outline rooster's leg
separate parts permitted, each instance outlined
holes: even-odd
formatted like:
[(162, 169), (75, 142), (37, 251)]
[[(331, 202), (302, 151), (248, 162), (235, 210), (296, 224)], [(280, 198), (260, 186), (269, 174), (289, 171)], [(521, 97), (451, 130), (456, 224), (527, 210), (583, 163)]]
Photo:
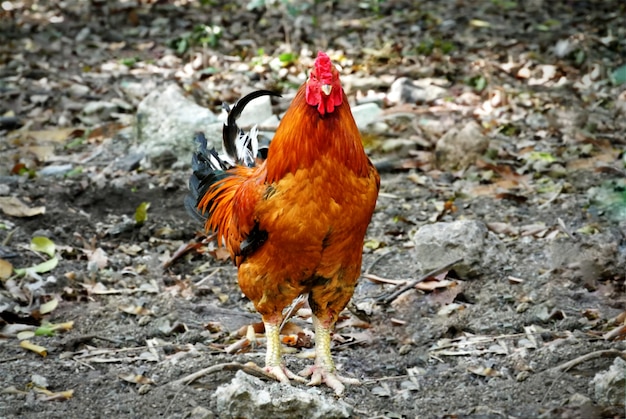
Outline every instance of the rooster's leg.
[(313, 318), (313, 323), (315, 331), (315, 345), (316, 357), (314, 365), (303, 370), (300, 374), (304, 376), (311, 376), (311, 380), (308, 385), (317, 385), (324, 383), (334, 390), (337, 395), (341, 395), (345, 388), (344, 384), (360, 385), (359, 380), (338, 375), (331, 355), (331, 344), (330, 333), (332, 328), (332, 324), (327, 325), (314, 315)]
[(280, 321), (276, 322), (272, 322), (264, 321), (267, 344), (266, 363), (264, 370), (271, 375), (277, 380), (288, 385), (291, 379), (302, 382), (305, 380), (288, 370), (282, 362), (281, 353), (280, 328)]

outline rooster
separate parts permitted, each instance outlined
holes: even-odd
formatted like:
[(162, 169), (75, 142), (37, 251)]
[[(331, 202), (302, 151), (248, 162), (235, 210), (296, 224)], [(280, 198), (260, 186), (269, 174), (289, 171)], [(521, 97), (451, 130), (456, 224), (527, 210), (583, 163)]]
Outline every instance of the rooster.
[(193, 158), (187, 207), (205, 221), (205, 230), (217, 233), (218, 245), (225, 245), (238, 269), (238, 282), (242, 291), (254, 304), (264, 323), (267, 342), (265, 371), (283, 383), (304, 380), (286, 368), (281, 355), (280, 329), (284, 311), (298, 296), (308, 294), (315, 334), (315, 363), (299, 373), (303, 377), (311, 376), (309, 385), (327, 384), (338, 396), (344, 392), (345, 384), (359, 384), (358, 380), (338, 375), (331, 354), (331, 332), (339, 315), (351, 298), (360, 275), (364, 237), (375, 207), (380, 184), (379, 175), (364, 151), (361, 138), (339, 79), (339, 73), (325, 53), (319, 52), (307, 81), (300, 88), (280, 123), (264, 160), (260, 160), (255, 128), (248, 135), (236, 126), (236, 119), (249, 101), (256, 97), (273, 93), (266, 91), (256, 92), (243, 98), (230, 110), (223, 137), (224, 156), (212, 149), (207, 151), (206, 140), (201, 134), (196, 137), (199, 147)]

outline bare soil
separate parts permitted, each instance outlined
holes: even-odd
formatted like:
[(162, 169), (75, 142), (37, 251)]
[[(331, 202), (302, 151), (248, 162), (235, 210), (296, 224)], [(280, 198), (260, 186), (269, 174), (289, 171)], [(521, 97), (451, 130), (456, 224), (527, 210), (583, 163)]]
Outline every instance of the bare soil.
[[(590, 381), (626, 351), (623, 340), (602, 337), (621, 324), (615, 320), (626, 310), (624, 220), (613, 216), (590, 198), (591, 189), (621, 183), (623, 166), (618, 158), (607, 163), (616, 170), (597, 170), (595, 164), (568, 167), (558, 179), (560, 192), (540, 193), (534, 182), (545, 173), (531, 168), (525, 173), (534, 187), (483, 195), (459, 186), (469, 175), (393, 165), (382, 171), (382, 192), (366, 240), (363, 268), (367, 273), (394, 280), (419, 278), (411, 237), (422, 224), (468, 219), (507, 224), (518, 231), (492, 231), (493, 239), (507, 256), (470, 278), (458, 278), (454, 271), (447, 273), (454, 286), (430, 292), (411, 290), (386, 306), (375, 299), (394, 287), (362, 277), (343, 325), (336, 330), (334, 357), (344, 373), (360, 378), (364, 385), (348, 388), (343, 400), (353, 406), (353, 417), (432, 418), (624, 417), (624, 405), (608, 403), (596, 394)], [(4, 279), (0, 288), (1, 325), (6, 329), (0, 340), (0, 418), (195, 417), (201, 406), (215, 413), (214, 390), (232, 379), (234, 372), (225, 369), (181, 387), (170, 383), (204, 367), (232, 361), (263, 363), (263, 341), (233, 355), (223, 349), (241, 338), (236, 331), (260, 320), (237, 286), (235, 269), (210, 242), (183, 255), (164, 268), (164, 264), (183, 245), (202, 242), (201, 228), (183, 209), (189, 168), (119, 168), (133, 143), (125, 137), (105, 134), (69, 149), (66, 143), (54, 145), (55, 163), (91, 156), (78, 174), (56, 177), (11, 175), (14, 165), (21, 160), (36, 171), (47, 164), (24, 156), (24, 142), (9, 140), (14, 129), (4, 128), (0, 161), (8, 162), (0, 179), (9, 194), (33, 207), (45, 205), (46, 213), (31, 217), (0, 216), (0, 256), (16, 267), (31, 267), (46, 258), (28, 248), (33, 236), (46, 236), (56, 244), (59, 263), (53, 271), (14, 279), (27, 298), (23, 301)], [(71, 126), (83, 126), (75, 110), (64, 108), (62, 74), (78, 74), (110, 58), (102, 45), (125, 41), (112, 28), (117, 24), (140, 30), (158, 18), (170, 18), (167, 35), (143, 36), (157, 45), (147, 50), (135, 49), (135, 40), (122, 52), (139, 60), (169, 47), (166, 42), (201, 19), (210, 20), (211, 10), (225, 10), (225, 5), (204, 6), (158, 2), (115, 9), (92, 0), (90, 9), (57, 5), (52, 14), (66, 16), (66, 26), (42, 22), (35, 12), (15, 11), (1, 22), (14, 50), (3, 50), (1, 94), (11, 105), (27, 130), (60, 128), (59, 115), (66, 114)], [(274, 27), (262, 20), (293, 22), (277, 7), (264, 14), (243, 11), (243, 4), (236, 19), (224, 19), (219, 23), (244, 26), (261, 48), (266, 39), (268, 54), (281, 49)], [(82, 24), (102, 37), (89, 54), (78, 44), (73, 53), (61, 47), (38, 62), (24, 48), (24, 40), (33, 39), (42, 48), (44, 36), (75, 37)], [(48, 350), (46, 357), (24, 350), (8, 326), (40, 323), (45, 320), (52, 323), (75, 322), (69, 331), (30, 339)], [(575, 32), (603, 36), (599, 21), (618, 30), (612, 13), (625, 18), (621, 2), (603, 2)], [(405, 39), (391, 31), (405, 5), (392, 1), (367, 3), (380, 6), (380, 39)], [(33, 82), (46, 76), (55, 82), (44, 105), (26, 105), (38, 88), (14, 92), (24, 78)], [(345, 51), (377, 77), (398, 66), (380, 55), (381, 70), (375, 70), (376, 57)], [(373, 15), (374, 11), (352, 5), (321, 9), (320, 17)], [(46, 400), (46, 395), (34, 390), (33, 374), (45, 377), (50, 392), (75, 391), (68, 400)], [(463, 20), (464, 1), (446, 7), (429, 4), (441, 19)], [(571, 157), (578, 162), (624, 144), (597, 137), (591, 153)], [(92, 92), (101, 99), (113, 97), (124, 77), (112, 77)], [(542, 11), (563, 23), (561, 38), (572, 15), (544, 4)], [(477, 20), (507, 16), (490, 11), (498, 2), (479, 2)], [(585, 354), (615, 349), (565, 370), (558, 367)], [(374, 147), (371, 154), (376, 161), (403, 161), (416, 155), (391, 156)], [(302, 348), (285, 357), (291, 369), (297, 371), (312, 361), (295, 356)], [(150, 202), (147, 221), (140, 225), (134, 223), (135, 211), (142, 202)], [(40, 305), (55, 298), (61, 303), (49, 315), (37, 315)], [(577, 96), (571, 103), (574, 112), (590, 112), (586, 101)], [(514, 123), (520, 138), (535, 129), (523, 120)], [(225, 35), (214, 50), (226, 55), (233, 41)], [(333, 31), (325, 31), (318, 47), (333, 46)], [(624, 132), (616, 122), (601, 132), (619, 137)], [(106, 256), (106, 267), (98, 267), (93, 252), (100, 248)], [(495, 165), (506, 164), (518, 169), (524, 163), (496, 157)], [(619, 63), (618, 52), (606, 52), (605, 64)], [(566, 89), (549, 100), (567, 102), (571, 93)], [(199, 94), (201, 103), (215, 107), (217, 100)], [(455, 65), (439, 50), (441, 67)], [(441, 210), (438, 203), (453, 202), (454, 211)], [(15, 61), (40, 72), (29, 76)], [(574, 145), (556, 140), (555, 152)], [(298, 316), (293, 321), (306, 330), (311, 326)], [(366, 44), (370, 32), (355, 31)], [(525, 15), (518, 9), (512, 9), (510, 19)], [(426, 12), (418, 22), (428, 31)], [(508, 33), (499, 31), (493, 38), (500, 42)], [(441, 311), (453, 303), (457, 308), (449, 313)], [(421, 142), (413, 148), (432, 152)], [(303, 39), (311, 35), (305, 30), (298, 32)], [(538, 31), (537, 39), (552, 33)], [(522, 31), (516, 39), (526, 42)]]

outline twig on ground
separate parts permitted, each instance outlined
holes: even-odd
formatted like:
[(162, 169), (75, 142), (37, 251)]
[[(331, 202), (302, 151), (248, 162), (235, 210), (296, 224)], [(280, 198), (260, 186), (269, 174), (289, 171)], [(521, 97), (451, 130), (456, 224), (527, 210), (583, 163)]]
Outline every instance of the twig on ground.
[(391, 381), (410, 378), (409, 377), (409, 375), (400, 375), (396, 376), (388, 376), (377, 378), (368, 379), (361, 382), (362, 385), (375, 384), (381, 382), (387, 381)]
[(365, 274), (369, 274), (375, 265), (383, 259), (390, 255), (390, 254), (394, 253), (393, 251), (389, 251), (380, 255), (366, 268), (365, 273)]
[(606, 340), (609, 341), (614, 339), (621, 335), (626, 334), (626, 323), (625, 325), (621, 325), (604, 334), (602, 337)]
[(204, 277), (194, 285), (198, 286), (197, 287), (201, 286), (207, 281), (217, 274), (222, 269), (219, 267), (217, 267), (210, 273)]
[(174, 386), (187, 385), (204, 376), (223, 371), (234, 371), (241, 370), (250, 375), (257, 377), (275, 381), (275, 378), (269, 374), (252, 362), (250, 362), (243, 364), (236, 362), (232, 362), (228, 363), (223, 363), (214, 365), (195, 372), (179, 379), (171, 382), (168, 384)]
[(4, 246), (8, 246), (9, 243), (13, 236), (19, 229), (19, 227), (16, 227), (8, 233), (4, 240), (2, 241), (1, 245)]
[(453, 261), (424, 275), (421, 277), (402, 286), (398, 289), (389, 295), (385, 294), (382, 295), (377, 298), (376, 301), (384, 305), (389, 304), (402, 294), (407, 291), (415, 287), (419, 283), (424, 281), (429, 278), (437, 275), (444, 271), (448, 270), (463, 260), (462, 257), (458, 259)]
[(578, 240), (569, 230), (565, 225), (564, 221), (560, 218), (557, 219), (557, 220), (560, 230), (570, 237), (570, 239), (574, 241), (578, 241)]
[(602, 357), (613, 357), (617, 356), (622, 358), (622, 359), (626, 360), (626, 351), (620, 351), (616, 349), (610, 349), (606, 350), (601, 350), (593, 352), (586, 354), (564, 363), (552, 368), (551, 370), (565, 372), (579, 364), (586, 362), (590, 360)]
[(23, 359), (24, 357), (23, 355), (19, 355), (19, 356), (10, 357), (8, 358), (0, 359), (0, 364), (17, 360)]
[(552, 197), (551, 197), (545, 202), (538, 207), (540, 208), (546, 208), (554, 202), (558, 197), (561, 193), (563, 189), (563, 183), (561, 183), (560, 182), (559, 187), (555, 192)]
[(389, 284), (397, 286), (400, 286), (405, 284), (409, 281), (405, 279), (394, 279), (384, 278), (373, 274), (367, 273), (363, 273), (363, 278), (367, 279), (375, 283)]

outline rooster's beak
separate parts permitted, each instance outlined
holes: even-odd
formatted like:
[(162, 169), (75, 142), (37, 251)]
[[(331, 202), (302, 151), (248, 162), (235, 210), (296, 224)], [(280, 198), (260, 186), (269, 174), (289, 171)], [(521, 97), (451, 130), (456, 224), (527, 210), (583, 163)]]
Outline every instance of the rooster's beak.
[(322, 84), (321, 87), (322, 92), (327, 96), (329, 96), (332, 90), (332, 86), (328, 84)]

